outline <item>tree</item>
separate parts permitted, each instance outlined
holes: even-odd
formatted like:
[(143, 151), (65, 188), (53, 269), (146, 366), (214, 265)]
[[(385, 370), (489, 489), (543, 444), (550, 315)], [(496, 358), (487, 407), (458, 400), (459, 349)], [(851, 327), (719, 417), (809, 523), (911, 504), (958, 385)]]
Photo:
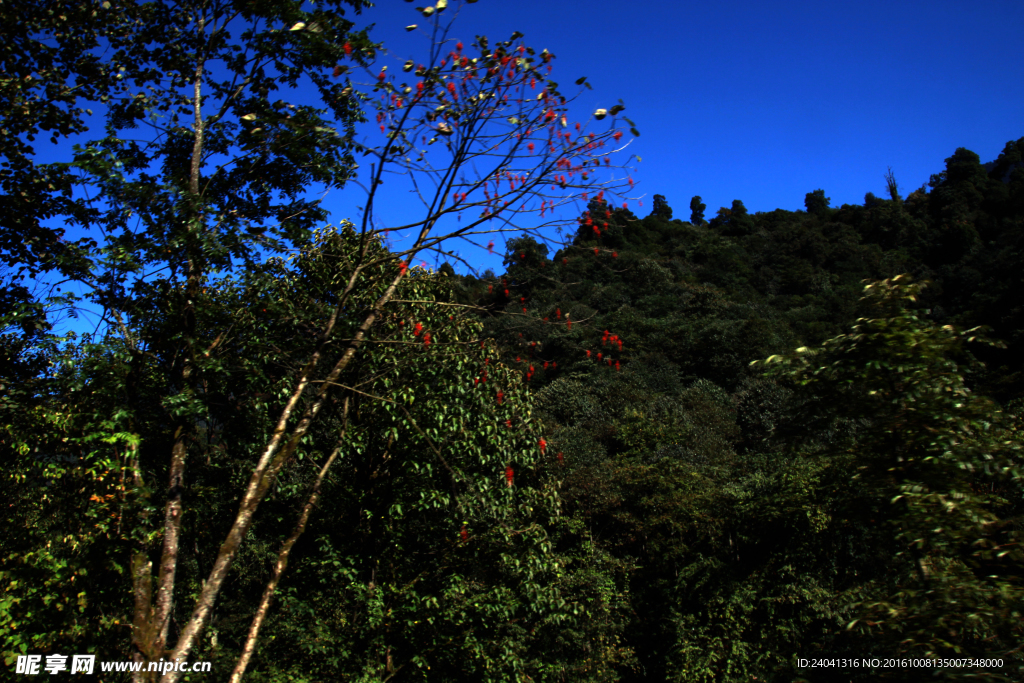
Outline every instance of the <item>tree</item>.
[(830, 198), (825, 197), (824, 190), (820, 189), (806, 194), (804, 202), (807, 213), (815, 215), (823, 215), (827, 210), (830, 204)]
[(899, 194), (898, 186), (891, 168), (890, 166), (885, 177), (888, 192), (892, 201), (897, 204), (901, 204), (902, 200)]
[[(837, 419), (856, 420), (868, 428), (851, 444), (857, 459), (856, 484), (872, 492), (903, 548), (887, 575), (851, 594), (858, 598), (860, 615), (847, 626), (873, 641), (882, 643), (898, 656), (936, 658), (951, 656), (981, 659), (1003, 658), (1011, 669), (1020, 667), (1020, 564), (1024, 558), (1019, 543), (1020, 497), (1023, 482), (1019, 426), (989, 401), (970, 392), (956, 359), (965, 357), (967, 344), (986, 341), (980, 329), (962, 331), (924, 321), (909, 308), (922, 290), (907, 274), (866, 285), (865, 298), (870, 317), (861, 318), (849, 333), (827, 341), (821, 349), (798, 348), (794, 354), (770, 357), (762, 363), (817, 396), (799, 420), (815, 431)], [(989, 666), (968, 668), (939, 668), (950, 679), (1011, 680)]]
[(690, 204), (691, 214), (690, 222), (695, 225), (700, 225), (704, 223), (704, 212), (706, 209), (706, 204), (701, 203), (701, 196), (694, 196), (691, 200)]
[(672, 219), (672, 210), (663, 195), (656, 194), (653, 198), (653, 206), (651, 215), (667, 221)]
[[(77, 151), (75, 160), (52, 168), (83, 171), (109, 206), (98, 218), (110, 236), (97, 264), (80, 278), (114, 329), (102, 344), (79, 349), (95, 364), (112, 357), (118, 371), (87, 382), (89, 399), (70, 391), (84, 375), (58, 375), (37, 386), (65, 398), (14, 439), (23, 451), (40, 438), (47, 420), (68, 421), (86, 403), (97, 415), (74, 435), (78, 471), (88, 473), (100, 500), (116, 500), (135, 521), (117, 525), (133, 553), (128, 571), (134, 594), (133, 641), (137, 662), (187, 658), (199, 647), (219, 594), (264, 501), (288, 475), (318, 419), (333, 403), (336, 382), (352, 367), (408, 275), (410, 262), (421, 250), (439, 251), (448, 239), (508, 229), (518, 214), (548, 211), (598, 186), (611, 193), (618, 187), (599, 182), (596, 168), (606, 142), (623, 136), (616, 126), (600, 133), (569, 127), (567, 101), (548, 77), (554, 55), (517, 44), (520, 34), (491, 48), (483, 36), (470, 47), (434, 44), (425, 65), (405, 65), (419, 80), (405, 83), (368, 69), (380, 50), (343, 18), (340, 2), (304, 13), (296, 2), (176, 9), (159, 2), (125, 8), (130, 28), (106, 38), (135, 85), (152, 83), (150, 93), (114, 100), (107, 110), (107, 136)], [(257, 244), (277, 252), (302, 241), (325, 213), (315, 204), (295, 197), (313, 181), (338, 189), (353, 176), (356, 150), (373, 156), (356, 248), (334, 275), (323, 306), (305, 312), (293, 291), (263, 300), (271, 285), (248, 291), (238, 309), (218, 301), (214, 277), (240, 261), (255, 270)], [(173, 634), (171, 614), (181, 602), (180, 558), (190, 516), (186, 496), (192, 447), (215, 401), (240, 402), (268, 411), (249, 444), (250, 470), (238, 479), (244, 492), (206, 575), (185, 602), (195, 601)], [(374, 202), (385, 169), (396, 166), (418, 179), (425, 210), (422, 219), (399, 227), (418, 231), (412, 246), (398, 255), (372, 252), (379, 210)], [(279, 84), (293, 85), (301, 75), (311, 79), (339, 127), (328, 125), (314, 106), (267, 99)], [(371, 101), (386, 141), (376, 149), (354, 143), (354, 127)], [(121, 139), (115, 132), (149, 116), (161, 139), (147, 147)], [(120, 495), (97, 489), (100, 474), (123, 467), (129, 487)], [(238, 375), (227, 360), (242, 351), (267, 359), (259, 372)], [(266, 333), (287, 325), (296, 356), (270, 362), (281, 350)], [(447, 235), (435, 234), (437, 222), (473, 212), (475, 217)], [(365, 93), (349, 78), (333, 80), (360, 67), (373, 78)], [(249, 50), (244, 54), (229, 32), (239, 20), (252, 27), (239, 38)], [(216, 81), (207, 67), (222, 59), (230, 79)], [(442, 33), (440, 17), (447, 3), (422, 10)], [(192, 130), (178, 124), (178, 107), (185, 104), (193, 118)], [(429, 147), (437, 143), (446, 160), (428, 163)], [(624, 106), (594, 112), (595, 120), (618, 115)], [(160, 314), (160, 325), (142, 324), (150, 312)], [(212, 114), (203, 115), (211, 96), (219, 99)], [(229, 156), (229, 161), (211, 169), (214, 156)], [(152, 163), (162, 163), (162, 174), (146, 173)], [(176, 681), (181, 672), (168, 671), (161, 680)], [(479, 176), (467, 174), (489, 162)], [(273, 204), (275, 191), (288, 200)]]

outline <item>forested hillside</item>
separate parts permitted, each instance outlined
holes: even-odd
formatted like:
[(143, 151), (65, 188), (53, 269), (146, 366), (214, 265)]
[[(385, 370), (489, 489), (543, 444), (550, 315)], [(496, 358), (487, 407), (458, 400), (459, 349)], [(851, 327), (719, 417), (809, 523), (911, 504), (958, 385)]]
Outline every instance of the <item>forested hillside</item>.
[[(833, 209), (823, 189), (806, 194), (806, 211), (750, 214), (739, 199), (713, 213), (686, 188), (660, 187), (644, 217), (629, 145), (640, 133), (622, 103), (584, 106), (554, 80), (554, 53), (510, 39), (455, 38), (448, 19), (475, 2), (389, 6), (388, 22), (428, 40), (417, 59), (398, 59), (356, 25), (364, 1), (84, 2), (47, 7), (18, 0), (0, 5), (5, 70), (0, 80), (0, 493), (0, 653), (12, 673), (77, 678), (70, 656), (95, 655), (95, 680), (115, 682), (589, 683), (1024, 680), (1024, 485), (1021, 448), (1024, 413), (1024, 138), (1010, 142), (990, 165), (959, 148), (927, 185), (904, 196), (890, 171), (887, 196)], [(455, 263), (457, 244), (504, 249), (504, 273), (464, 274), (414, 265), (430, 252)], [(106, 126), (64, 159), (49, 163), (31, 144), (40, 130), (57, 140), (90, 130), (92, 110), (101, 107)], [(312, 187), (357, 194), (358, 213), (333, 225)], [(412, 179), (418, 203), (389, 206), (385, 177)], [(89, 305), (98, 320), (90, 333), (58, 328)], [(570, 228), (556, 244), (548, 228)]]
[[(593, 200), (568, 245), (553, 254), (528, 236), (508, 243), (505, 274), (481, 279), (453, 277), (457, 299), (487, 308), (484, 331), (499, 341), (504, 361), (524, 374), (561, 461), (565, 511), (599, 556), (630, 567), (630, 579), (613, 593), (630, 604), (619, 642), (636, 655), (639, 668), (623, 680), (789, 680), (798, 673), (810, 680), (835, 680), (792, 665), (797, 656), (994, 656), (997, 651), (1019, 653), (1021, 500), (1019, 421), (1023, 414), (1024, 170), (1023, 139), (1010, 142), (988, 170), (966, 149), (958, 149), (928, 184), (903, 198), (890, 173), (888, 199), (867, 194), (864, 204), (831, 208), (821, 189), (807, 194), (806, 211), (748, 214), (739, 199), (706, 222), (700, 197), (691, 199), (689, 221), (679, 219), (662, 195), (646, 217)], [(907, 679), (907, 673), (849, 669), (850, 680)]]

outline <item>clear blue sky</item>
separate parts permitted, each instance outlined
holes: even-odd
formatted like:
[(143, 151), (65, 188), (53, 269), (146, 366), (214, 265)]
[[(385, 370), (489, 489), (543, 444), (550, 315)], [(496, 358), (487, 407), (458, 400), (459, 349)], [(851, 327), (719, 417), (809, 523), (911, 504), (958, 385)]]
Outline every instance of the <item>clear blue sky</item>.
[[(524, 44), (557, 54), (553, 77), (567, 94), (576, 93), (575, 79), (586, 75), (594, 89), (583, 93), (572, 112), (579, 119), (622, 98), (641, 135), (629, 149), (642, 158), (633, 175), (645, 207), (630, 206), (640, 217), (649, 214), (653, 194), (665, 195), (677, 218), (689, 219), (689, 198), (699, 194), (707, 206), (706, 218), (740, 198), (750, 212), (802, 209), (805, 194), (822, 187), (834, 206), (862, 203), (866, 192), (886, 196), (884, 174), (891, 165), (903, 196), (925, 184), (959, 146), (975, 151), (983, 162), (994, 160), (1007, 141), (1024, 136), (1024, 63), (1020, 43), (1024, 4), (1021, 0), (808, 2), (749, 0), (635, 2), (522, 0), (484, 0), (468, 6), (453, 0), (445, 18), (460, 12), (449, 36), (470, 43), (476, 34), (503, 41), (515, 30), (525, 33)], [(354, 19), (359, 27), (375, 23), (371, 38), (384, 43), (392, 55), (380, 59), (394, 74), (408, 58), (422, 61), (428, 41), (423, 35), (403, 30), (410, 23), (427, 24), (411, 3), (383, 0)], [(354, 186), (326, 197), (332, 223), (356, 216), (362, 192)], [(417, 207), (394, 193), (381, 216), (391, 226), (411, 220)], [(500, 257), (457, 247), (476, 267), (502, 270)]]
[[(967, 147), (986, 161), (994, 160), (1007, 141), (1024, 136), (1024, 54), (1021, 49), (1024, 4), (1018, 0), (803, 2), (763, 0), (629, 2), (520, 0), (514, 3), (485, 0), (463, 8), (454, 34), (503, 38), (513, 30), (523, 31), (525, 43), (557, 54), (555, 79), (565, 85), (586, 74), (594, 87), (579, 100), (585, 106), (606, 106), (622, 98), (642, 134), (631, 150), (643, 158), (635, 176), (641, 193), (665, 195), (678, 218), (688, 219), (690, 197), (701, 194), (710, 214), (740, 198), (751, 212), (803, 208), (804, 194), (822, 187), (835, 205), (862, 203), (866, 191), (885, 196), (884, 172), (891, 166), (904, 195), (926, 183), (957, 147)], [(414, 40), (400, 28), (416, 19), (408, 4), (391, 0), (363, 13), (365, 20), (377, 23), (376, 35), (403, 57), (414, 57)]]

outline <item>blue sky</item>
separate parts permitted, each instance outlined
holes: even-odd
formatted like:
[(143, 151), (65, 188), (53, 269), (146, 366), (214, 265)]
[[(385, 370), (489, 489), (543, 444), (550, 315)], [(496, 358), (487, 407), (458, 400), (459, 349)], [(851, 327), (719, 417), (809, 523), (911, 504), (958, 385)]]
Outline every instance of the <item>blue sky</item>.
[[(833, 206), (862, 203), (867, 192), (887, 197), (884, 175), (891, 166), (903, 196), (925, 184), (959, 146), (975, 151), (984, 163), (995, 159), (1007, 141), (1024, 136), (1024, 62), (1019, 51), (1019, 27), (1024, 25), (1024, 4), (1015, 0), (988, 2), (797, 2), (729, 0), (718, 2), (554, 2), (527, 0), (511, 3), (484, 0), (461, 7), (451, 35), (467, 42), (476, 34), (504, 40), (514, 29), (525, 33), (524, 43), (557, 54), (553, 78), (570, 91), (577, 76), (587, 76), (593, 87), (577, 100), (579, 116), (622, 99), (641, 134), (629, 150), (642, 158), (633, 175), (645, 206), (633, 209), (640, 217), (650, 212), (652, 194), (664, 194), (676, 217), (688, 221), (690, 197), (700, 195), (707, 206), (706, 218), (740, 198), (750, 212), (803, 209), (805, 194), (821, 187)], [(424, 23), (409, 3), (391, 1), (364, 12), (361, 19), (376, 25), (372, 35), (389, 46), (396, 63), (421, 55), (425, 37), (403, 30), (407, 23)], [(341, 213), (354, 214), (353, 205), (339, 198)], [(478, 259), (500, 272), (500, 259)]]
[[(632, 174), (645, 206), (630, 206), (640, 217), (649, 214), (653, 194), (665, 195), (677, 218), (689, 219), (689, 198), (699, 194), (707, 206), (706, 218), (740, 198), (750, 212), (802, 209), (805, 194), (822, 187), (834, 206), (862, 203), (866, 192), (886, 196), (885, 173), (890, 165), (903, 196), (925, 184), (959, 146), (975, 151), (983, 162), (994, 160), (1006, 142), (1024, 135), (1024, 63), (1020, 53), (1020, 27), (1024, 25), (1024, 4), (1018, 0), (805, 2), (723, 0), (713, 3), (519, 0), (515, 3), (487, 0), (468, 5), (452, 0), (446, 20), (459, 13), (449, 36), (469, 44), (477, 34), (501, 41), (517, 30), (525, 34), (524, 44), (556, 53), (554, 77), (567, 95), (576, 93), (575, 79), (586, 75), (594, 88), (583, 92), (570, 111), (578, 119), (622, 99), (641, 134), (628, 150), (642, 158)], [(379, 61), (397, 73), (405, 59), (423, 60), (429, 39), (405, 25), (427, 23), (409, 2), (383, 0), (354, 19), (359, 27), (375, 23), (371, 38), (384, 43), (390, 54)], [(324, 199), (333, 223), (356, 216), (363, 194), (353, 185)], [(393, 190), (380, 217), (389, 225), (401, 224), (415, 217), (416, 205)], [(502, 270), (501, 258), (463, 247), (458, 249), (475, 267)], [(70, 141), (47, 153), (45, 141), (37, 146), (41, 161), (60, 160)]]

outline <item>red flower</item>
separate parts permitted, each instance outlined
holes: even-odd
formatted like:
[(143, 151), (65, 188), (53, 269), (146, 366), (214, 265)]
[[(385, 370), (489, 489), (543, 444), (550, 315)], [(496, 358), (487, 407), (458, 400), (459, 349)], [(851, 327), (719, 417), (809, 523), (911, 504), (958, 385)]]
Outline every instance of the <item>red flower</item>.
[(506, 297), (509, 296), (509, 290), (505, 288), (504, 293)]
[(507, 486), (510, 487), (513, 485), (513, 480), (514, 474), (513, 469), (510, 465), (506, 467), (505, 474)]
[(543, 455), (545, 452), (546, 446), (546, 442), (542, 437), (539, 441), (539, 446), (542, 453)]
[(561, 315), (560, 308), (557, 308), (556, 311), (556, 317), (559, 319), (561, 319)]
[(621, 131), (617, 131), (612, 135), (616, 142), (617, 142), (621, 139), (622, 135)]
[(597, 357), (598, 362), (600, 362), (602, 360), (603, 354), (600, 352), (598, 352)]
[(510, 428), (511, 428), (512, 424), (511, 425), (511, 420), (509, 419), (510, 420), (506, 420), (506, 426)]
[(384, 82), (383, 81), (385, 80), (386, 76), (385, 72), (383, 71), (382, 70), (378, 76), (378, 81)]
[(423, 342), (425, 346), (429, 346), (431, 342), (431, 333), (427, 332), (424, 336)]
[(533, 152), (535, 147), (534, 143), (530, 142), (531, 143), (528, 143), (527, 147), (530, 152)]
[(564, 465), (564, 460), (562, 452), (557, 453), (557, 458), (560, 464)]
[(521, 357), (519, 356), (516, 357), (516, 362), (521, 362)]
[(549, 365), (549, 363), (550, 362), (546, 361), (544, 363), (544, 369), (547, 369)]
[(423, 327), (421, 323), (417, 322), (415, 326), (414, 335), (417, 336), (422, 332)]
[(337, 64), (334, 68), (333, 73), (333, 77), (338, 78), (336, 77), (340, 76), (343, 70), (341, 66)]
[(490, 294), (493, 290), (493, 285), (488, 285), (488, 291)]
[(616, 371), (620, 371), (620, 363), (617, 359), (615, 363)]
[(456, 43), (456, 50), (460, 52), (463, 48), (463, 44), (461, 41)]
[(620, 339), (618, 342), (618, 346), (621, 353), (622, 350), (622, 345), (623, 343)]
[(351, 56), (353, 48), (352, 47), (350, 43), (346, 42), (344, 45), (344, 51), (347, 56)]
[(449, 82), (447, 88), (447, 89), (450, 93), (455, 94), (456, 91), (456, 87), (454, 83)]
[(595, 247), (594, 250), (594, 254), (597, 255), (598, 255), (599, 251), (597, 247)]
[(524, 314), (528, 313), (527, 312), (527, 308), (526, 307), (522, 307), (524, 308), (522, 309)]
[(617, 258), (617, 252), (615, 251), (613, 251), (612, 256), (613, 254), (613, 258)]
[(408, 265), (406, 261), (401, 261), (399, 265), (400, 267), (400, 274), (404, 275), (408, 269)]
[(557, 361), (554, 361), (552, 365), (553, 368), (557, 368)]
[(586, 350), (587, 357), (590, 358), (592, 353), (591, 350)]
[(570, 332), (571, 330), (572, 321), (568, 319), (567, 319), (567, 327)]
[(529, 374), (533, 374), (534, 372), (534, 366), (530, 365), (529, 368)]
[(521, 297), (520, 299), (521, 303), (524, 302), (525, 302), (525, 297)]
[(497, 394), (497, 402), (500, 406), (503, 402), (504, 393), (502, 391), (498, 391)]
[(468, 541), (468, 533), (465, 525), (462, 525), (462, 526), (460, 534), (462, 542), (464, 543)]

